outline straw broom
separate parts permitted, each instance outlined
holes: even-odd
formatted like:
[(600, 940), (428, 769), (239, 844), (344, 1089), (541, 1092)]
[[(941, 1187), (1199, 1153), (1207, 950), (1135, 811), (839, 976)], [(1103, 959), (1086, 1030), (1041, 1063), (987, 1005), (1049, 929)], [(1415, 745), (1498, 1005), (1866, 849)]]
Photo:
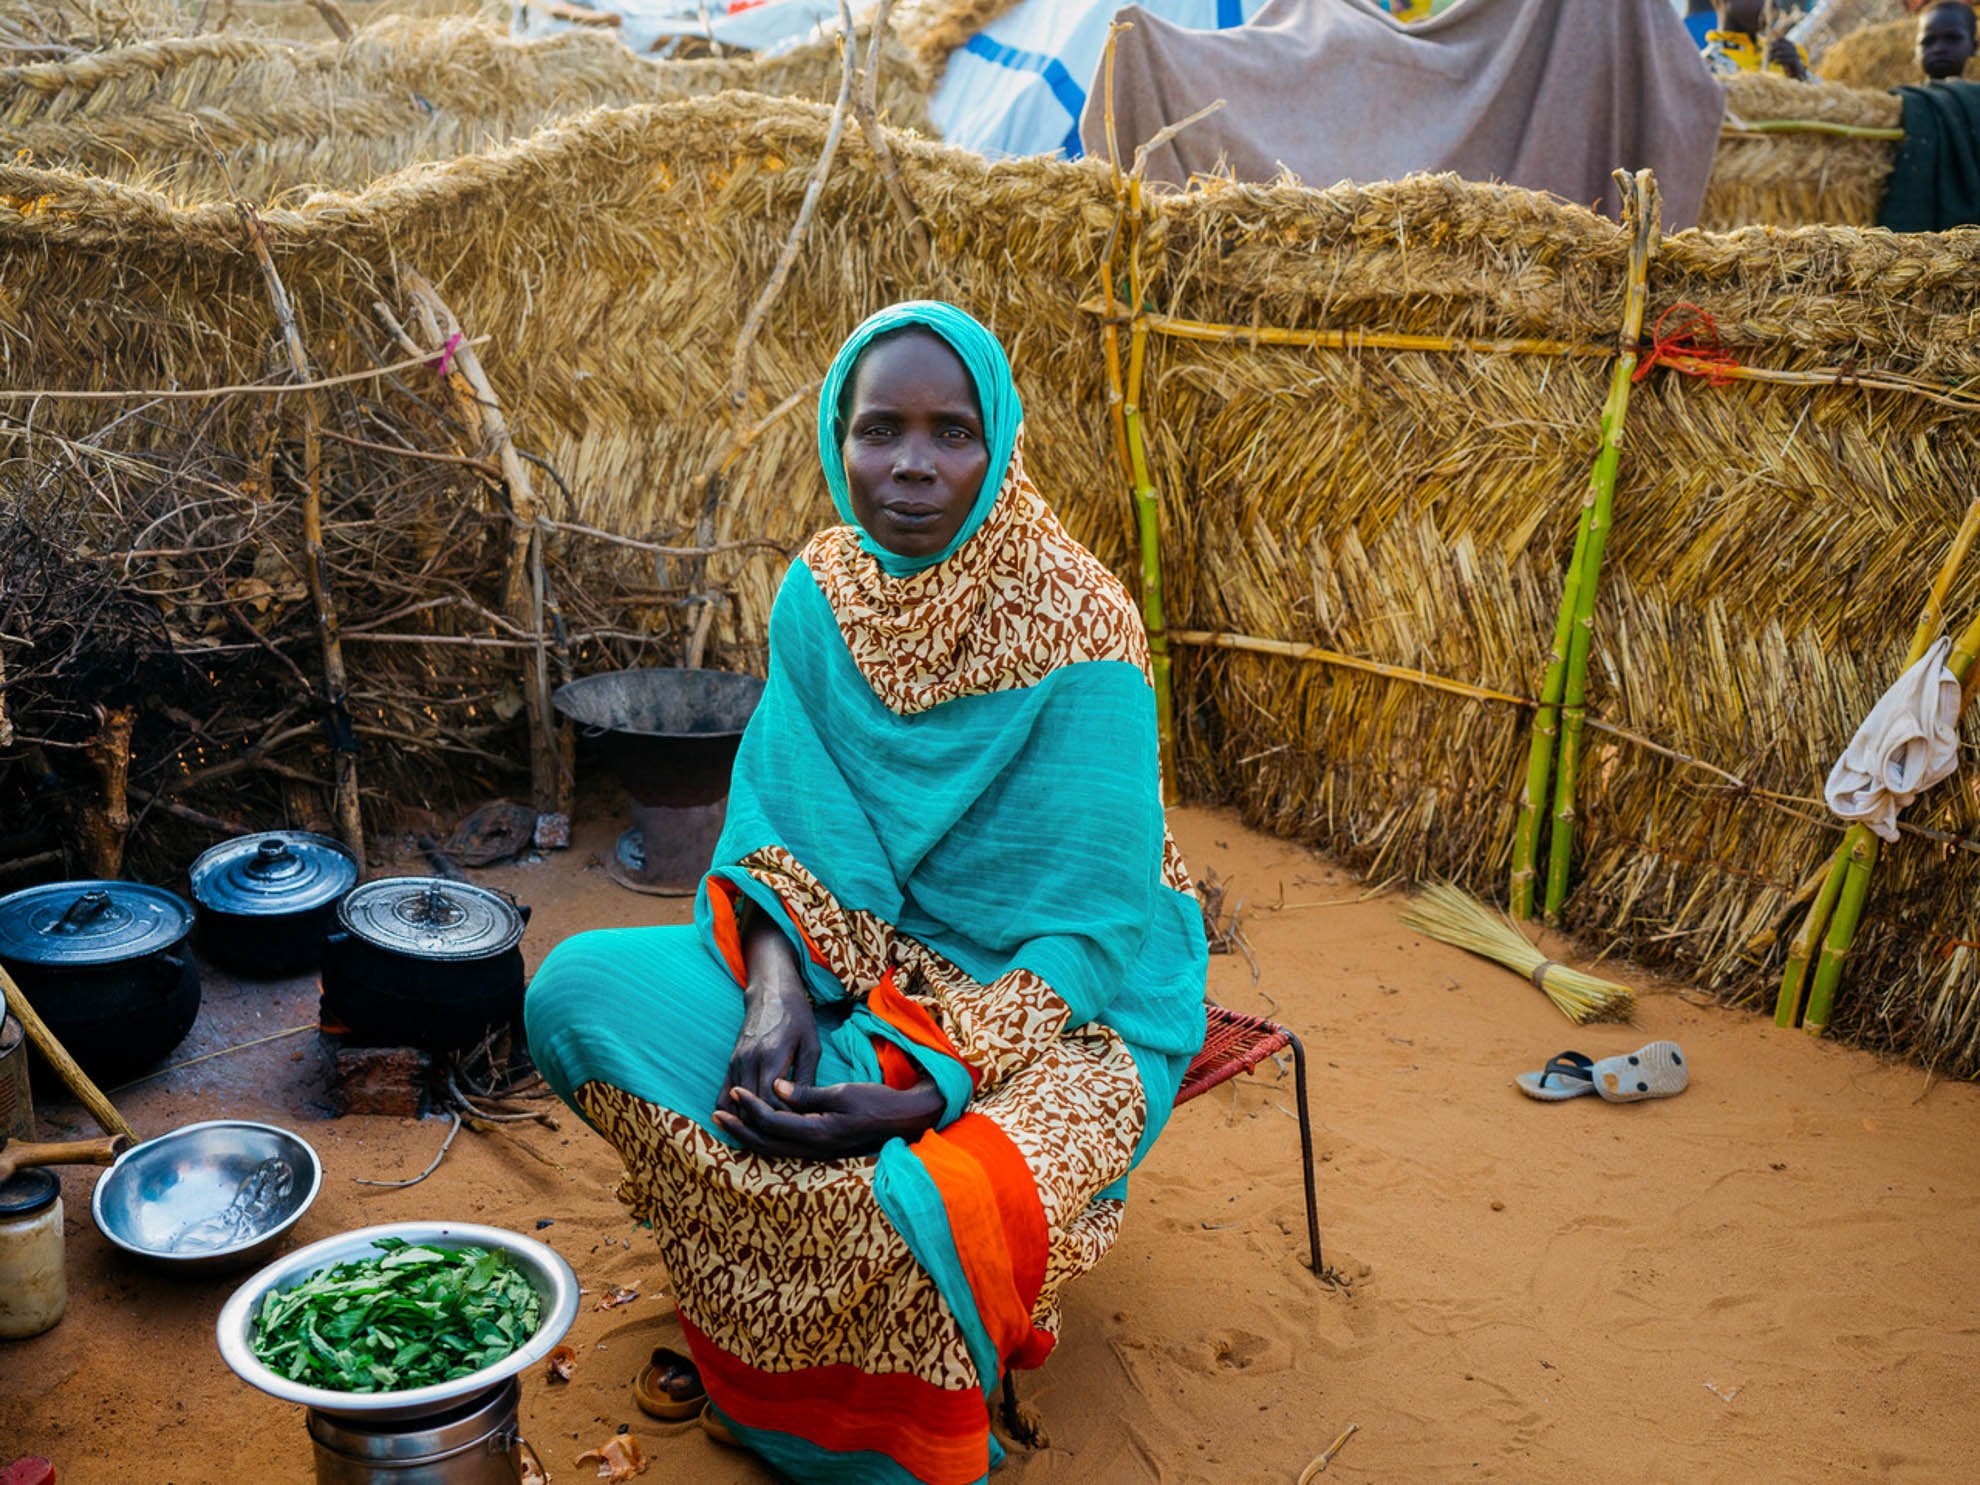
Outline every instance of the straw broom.
[(1544, 993), (1574, 1023), (1632, 1019), (1636, 1001), (1632, 990), (1549, 959), (1524, 936), (1512, 921), (1450, 883), (1430, 884), (1401, 915), (1402, 922), (1436, 939), (1488, 958), (1520, 973)]

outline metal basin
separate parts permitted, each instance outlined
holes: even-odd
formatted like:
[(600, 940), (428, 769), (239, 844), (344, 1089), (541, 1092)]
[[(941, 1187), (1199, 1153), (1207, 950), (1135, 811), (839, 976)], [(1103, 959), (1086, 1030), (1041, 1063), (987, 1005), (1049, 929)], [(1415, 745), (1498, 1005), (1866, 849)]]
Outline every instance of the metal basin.
[(763, 680), (739, 673), (667, 668), (644, 668), (605, 673), (567, 683), (556, 691), (552, 703), (589, 736), (601, 737), (607, 764), (639, 804), (680, 809), (717, 803), (727, 795), (732, 764), (744, 729), (764, 688)]
[(96, 1227), (111, 1243), (151, 1266), (177, 1275), (194, 1276), (240, 1268), (266, 1257), (315, 1200), (321, 1185), (321, 1164), (311, 1145), (289, 1131), (263, 1123), (222, 1120), (191, 1124), (131, 1148), (98, 1180), (91, 1199)]
[[(546, 1245), (502, 1229), (470, 1223), (402, 1222), (364, 1228), (314, 1243), (287, 1255), (253, 1275), (234, 1292), (220, 1312), (215, 1332), (223, 1359), (241, 1379), (271, 1395), (330, 1414), (381, 1420), (427, 1417), (530, 1368), (547, 1356), (575, 1320), (580, 1286), (570, 1265)], [(542, 1305), (537, 1332), (520, 1348), (495, 1364), (451, 1381), (398, 1392), (349, 1393), (303, 1385), (283, 1378), (256, 1359), (251, 1348), (253, 1325), (265, 1294), (290, 1289), (318, 1271), (334, 1264), (375, 1256), (374, 1239), (393, 1236), (412, 1244), (451, 1249), (472, 1246), (505, 1252), (535, 1290)]]

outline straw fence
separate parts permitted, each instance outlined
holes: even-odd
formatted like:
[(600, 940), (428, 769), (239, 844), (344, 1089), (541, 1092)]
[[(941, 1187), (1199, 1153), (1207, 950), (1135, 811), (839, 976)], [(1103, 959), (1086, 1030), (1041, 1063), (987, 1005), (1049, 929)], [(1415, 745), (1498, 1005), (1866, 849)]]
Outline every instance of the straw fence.
[[(1816, 63), (1816, 71), (1826, 80), (1851, 87), (1881, 90), (1908, 84), (1921, 84), (1926, 80), (1916, 59), (1917, 17), (1907, 17), (1857, 29), (1840, 38)], [(1970, 80), (1980, 76), (1974, 62), (1970, 59), (1963, 75)]]
[(1892, 135), (1902, 123), (1898, 99), (1885, 93), (1829, 85), (1814, 87), (1769, 75), (1751, 74), (1727, 78), (1727, 112), (1701, 212), (1700, 226), (1722, 231), (1744, 226), (1808, 224), (1875, 225), (1898, 146)]
[[(732, 95), (592, 114), (513, 146), (264, 215), (317, 374), (370, 378), (400, 437), (443, 451), (447, 383), (417, 369), (374, 380), (394, 353), (372, 304), (408, 312), (403, 267), (430, 274), (478, 350), (519, 446), (558, 474), (537, 479), (548, 580), (573, 628), (647, 635), (567, 653), (576, 668), (682, 651), (695, 614), (682, 589), (721, 594), (710, 658), (760, 668), (765, 619), (783, 564), (773, 550), (730, 551), (693, 570), (585, 534), (680, 542), (718, 494), (702, 537), (792, 546), (828, 517), (806, 399), (838, 339), (876, 305), (917, 292), (953, 296), (1006, 338), (1027, 398), (1033, 468), (1077, 535), (1132, 579), (1139, 549), (1102, 339), (1103, 266), (1131, 240), (1144, 317), (1116, 331), (1149, 459), (1184, 787), (1382, 874), (1444, 875), (1501, 893), (1539, 678), (1622, 324), (1630, 244), (1619, 226), (1535, 194), (1432, 178), (1336, 190), (1227, 186), (1148, 201), (1137, 230), (1098, 162), (986, 164), (897, 136), (902, 180), (933, 236), (935, 268), (923, 267), (862, 138), (848, 131), (792, 275), (745, 364), (743, 406), (730, 397), (737, 330), (783, 248), (827, 127), (824, 108)], [(1980, 372), (1980, 240), (1812, 228), (1666, 239), (1647, 259), (1645, 353), (1667, 309), (1696, 304), (1716, 328), (1677, 348), (1726, 383), (1657, 366), (1633, 389), (1595, 628), (1569, 925), (1744, 1001), (1769, 1004), (1793, 895), (1840, 835), (1814, 798), (1828, 764), (1896, 669), (1925, 592), (1979, 477), (1971, 396), (1945, 388)], [(0, 166), (0, 249), (9, 265), (6, 353), (13, 388), (199, 387), (265, 378), (274, 317), (237, 212), (16, 164)], [(489, 640), (467, 770), (523, 758), (523, 726), (487, 708), (527, 686), (531, 650), (495, 596), (501, 544), (459, 578), (482, 606), (409, 610), (366, 576), (413, 538), (339, 492), (416, 465), (338, 445), (323, 536), (335, 582), (370, 605), (344, 635), (376, 815), (419, 728), (467, 726), (459, 641)], [(1880, 876), (1835, 1028), (1969, 1076), (1980, 1071), (1980, 965), (1971, 939), (1980, 801), (1970, 774), (1926, 798)], [(58, 399), (33, 403), (33, 439), (66, 441), (88, 469), (199, 439), (245, 465), (268, 440), (265, 397), (215, 401), (197, 423)], [(20, 734), (81, 724), (59, 677), (11, 693)], [(1947, 607), (1957, 623), (1980, 605), (1980, 582), (1962, 572)], [(282, 675), (225, 623), (229, 663)], [(273, 636), (292, 661), (314, 665), (308, 625)], [(380, 694), (441, 721), (377, 721)], [(320, 751), (263, 753), (320, 778)], [(468, 500), (428, 485), (414, 492), (439, 513)], [(7, 415), (18, 448), (28, 408)]]
[[(355, 189), (400, 168), (473, 154), (592, 107), (666, 101), (736, 88), (829, 101), (840, 83), (837, 41), (815, 43), (769, 59), (653, 61), (636, 57), (608, 34), (581, 30), (535, 40), (515, 40), (487, 21), (385, 18), (341, 44), (333, 40), (303, 45), (232, 34), (159, 40), (57, 62), (0, 68), (0, 150), (28, 150), (36, 161), (151, 187), (182, 200), (225, 198), (232, 189), (258, 204), (310, 189)], [(926, 127), (925, 103), (902, 52), (890, 46), (880, 102), (884, 117), (902, 127)]]

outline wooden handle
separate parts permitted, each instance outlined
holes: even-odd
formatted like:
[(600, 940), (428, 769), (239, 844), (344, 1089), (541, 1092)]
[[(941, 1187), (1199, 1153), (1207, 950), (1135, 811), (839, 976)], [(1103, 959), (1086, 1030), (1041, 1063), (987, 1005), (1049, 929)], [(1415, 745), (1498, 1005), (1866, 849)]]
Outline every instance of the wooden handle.
[(59, 1164), (85, 1164), (107, 1166), (134, 1144), (132, 1138), (124, 1133), (88, 1140), (61, 1142), (38, 1142), (10, 1141), (0, 1146), (0, 1181), (4, 1181), (20, 1169)]
[(37, 1015), (26, 998), (4, 968), (0, 968), (0, 993), (4, 993), (9, 1013), (19, 1020), (29, 1040), (106, 1133), (136, 1139), (133, 1130)]

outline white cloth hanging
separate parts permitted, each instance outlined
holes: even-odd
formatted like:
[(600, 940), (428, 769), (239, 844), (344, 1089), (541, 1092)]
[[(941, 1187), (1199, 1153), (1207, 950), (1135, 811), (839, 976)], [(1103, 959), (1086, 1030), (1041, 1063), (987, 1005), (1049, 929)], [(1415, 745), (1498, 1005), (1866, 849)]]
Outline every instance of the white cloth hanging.
[(1830, 810), (1844, 821), (1863, 823), (1886, 842), (1898, 840), (1896, 817), (1916, 796), (1956, 771), (1961, 687), (1945, 663), (1953, 642), (1942, 637), (1879, 699), (1832, 770), (1824, 789)]

